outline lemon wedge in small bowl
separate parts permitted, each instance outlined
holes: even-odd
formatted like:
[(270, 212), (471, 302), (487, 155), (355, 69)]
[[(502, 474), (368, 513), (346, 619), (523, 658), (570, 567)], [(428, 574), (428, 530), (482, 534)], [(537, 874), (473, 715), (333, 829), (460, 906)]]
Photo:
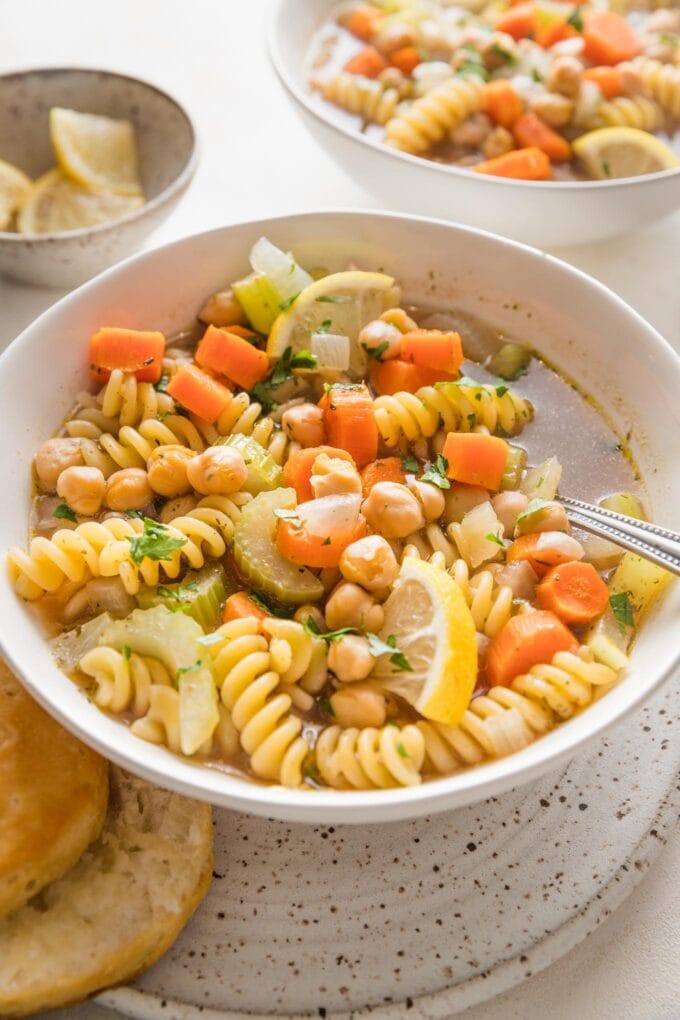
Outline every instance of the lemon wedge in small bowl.
[(407, 556), (402, 565), (398, 579), (384, 606), (385, 620), (379, 637), (396, 650), (392, 654), (386, 653), (378, 659), (372, 675), (388, 690), (402, 697), (427, 719), (449, 725), (458, 725), (468, 705), (476, 683), (478, 659), (476, 631), (473, 619), (460, 587), (447, 572), (425, 561)]
[(52, 169), (32, 185), (18, 214), (18, 229), (25, 234), (38, 234), (77, 230), (117, 220), (128, 213), (141, 207), (144, 203), (141, 195), (136, 196), (93, 191), (65, 177), (59, 169)]
[(574, 153), (583, 163), (590, 174), (598, 180), (616, 179), (639, 176), (680, 167), (680, 161), (672, 149), (659, 138), (643, 130), (624, 126), (599, 128), (581, 136), (572, 143)]
[(6, 230), (15, 212), (25, 201), (32, 187), (32, 181), (25, 173), (15, 166), (0, 159), (0, 230)]
[(125, 196), (142, 196), (142, 190), (140, 182), (134, 129), (130, 121), (86, 113), (55, 106), (50, 112), (49, 124), (51, 141), (60, 167), (65, 175), (85, 187)]

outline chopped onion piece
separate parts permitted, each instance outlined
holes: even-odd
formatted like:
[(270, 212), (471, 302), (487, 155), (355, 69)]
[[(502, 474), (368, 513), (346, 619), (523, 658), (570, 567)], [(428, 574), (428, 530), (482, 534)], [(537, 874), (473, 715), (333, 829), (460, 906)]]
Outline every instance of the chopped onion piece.
[(494, 511), (491, 503), (488, 499), (465, 514), (460, 524), (452, 524), (450, 528), (461, 555), (471, 567), (475, 568), (482, 563), (496, 558), (505, 548), (503, 540), (503, 526)]
[(250, 253), (250, 263), (255, 272), (266, 276), (274, 286), (283, 301), (293, 298), (313, 282), (313, 278), (297, 264), (292, 256), (284, 252), (271, 243), (267, 238), (261, 237), (254, 245)]
[(540, 465), (527, 471), (519, 489), (531, 499), (554, 500), (557, 492), (562, 473), (562, 467), (556, 457), (550, 457)]
[(348, 336), (328, 333), (313, 333), (311, 339), (311, 350), (317, 359), (316, 370), (321, 371), (345, 371), (349, 368), (350, 360), (350, 341)]
[(305, 528), (311, 535), (324, 536), (338, 532), (349, 531), (357, 521), (363, 496), (359, 494), (342, 494), (326, 496), (304, 502), (297, 507), (297, 515)]

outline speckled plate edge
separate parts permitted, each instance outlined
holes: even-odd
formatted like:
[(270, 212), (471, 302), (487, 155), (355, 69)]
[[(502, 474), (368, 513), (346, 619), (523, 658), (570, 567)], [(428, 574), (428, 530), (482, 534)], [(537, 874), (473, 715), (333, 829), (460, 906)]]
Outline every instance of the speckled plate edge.
[[(558, 960), (599, 927), (624, 901), (642, 879), (667, 841), (667, 834), (677, 822), (680, 815), (680, 775), (661, 798), (654, 821), (638, 844), (634, 853), (628, 855), (606, 885), (570, 919), (524, 953), (466, 981), (434, 993), (384, 1006), (368, 1007), (358, 1010), (328, 1013), (327, 1020), (358, 1020), (362, 1017), (370, 1017), (374, 1020), (399, 1020), (407, 1010), (412, 1020), (443, 1020), (470, 1007), (479, 1005), (511, 989)], [(137, 1020), (269, 1020), (273, 1017), (284, 1017), (288, 1020), (309, 1020), (310, 1014), (259, 1013), (216, 1010), (165, 999), (126, 986), (100, 994), (96, 1002)]]

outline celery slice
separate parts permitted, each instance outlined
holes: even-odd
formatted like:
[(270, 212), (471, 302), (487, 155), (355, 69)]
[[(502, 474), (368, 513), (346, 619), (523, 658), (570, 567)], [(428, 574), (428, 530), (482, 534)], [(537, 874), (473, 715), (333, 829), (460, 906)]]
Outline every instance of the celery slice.
[(280, 555), (274, 540), (278, 521), (273, 510), (294, 509), (297, 504), (294, 489), (280, 488), (270, 492), (262, 492), (244, 507), (235, 526), (233, 542), (233, 554), (237, 567), (251, 587), (271, 596), (281, 603), (294, 605), (317, 602), (323, 597), (324, 591), (322, 583), (311, 571), (293, 564)]
[(501, 482), (500, 490), (515, 490), (519, 489), (527, 459), (526, 451), (520, 447), (509, 444), (509, 447), (505, 470)]
[(213, 630), (218, 624), (220, 619), (220, 611), (228, 595), (235, 591), (236, 587), (228, 582), (224, 568), (219, 564), (213, 564), (203, 567), (199, 572), (189, 571), (181, 582), (153, 587), (143, 587), (136, 597), (140, 609), (149, 609), (159, 605), (164, 606), (172, 612), (183, 612), (197, 621), (205, 631)]
[(246, 463), (248, 475), (243, 487), (248, 492), (255, 495), (261, 492), (275, 489), (281, 484), (282, 470), (269, 453), (255, 440), (250, 436), (239, 434), (233, 434), (219, 439), (215, 445), (226, 445), (236, 449), (241, 453)]
[(487, 366), (490, 371), (507, 381), (514, 381), (520, 376), (526, 373), (529, 364), (533, 355), (532, 349), (524, 344), (516, 343), (506, 343), (492, 356)]
[(299, 266), (291, 254), (285, 252), (278, 248), (265, 237), (261, 237), (253, 246), (250, 253), (250, 263), (255, 273), (265, 276), (269, 279), (279, 295), (280, 302), (292, 299), (313, 282), (312, 276)]
[(253, 273), (243, 279), (232, 284), (232, 289), (240, 305), (253, 328), (262, 334), (268, 334), (275, 319), (279, 314), (282, 301), (279, 293), (268, 277), (261, 274)]

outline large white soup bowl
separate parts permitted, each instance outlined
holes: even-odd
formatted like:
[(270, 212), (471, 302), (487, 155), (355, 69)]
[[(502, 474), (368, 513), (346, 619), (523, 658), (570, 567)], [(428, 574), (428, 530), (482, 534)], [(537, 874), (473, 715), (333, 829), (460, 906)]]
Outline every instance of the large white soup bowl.
[[(365, 269), (381, 268), (399, 278), (407, 299), (457, 305), (534, 345), (599, 400), (621, 435), (632, 429), (631, 445), (647, 483), (654, 518), (663, 525), (678, 525), (675, 509), (680, 504), (680, 477), (677, 466), (680, 443), (680, 359), (650, 326), (606, 288), (573, 268), (539, 252), (490, 235), (436, 221), (369, 212), (319, 212), (225, 227), (186, 239), (126, 261), (64, 298), (22, 333), (0, 359), (0, 401), (4, 422), (0, 458), (3, 545), (26, 544), (32, 461), (37, 446), (54, 431), (88, 378), (88, 337), (103, 324), (163, 330), (168, 336), (189, 324), (206, 296), (247, 272), (247, 255), (253, 242), (264, 234), (310, 267), (322, 265), (333, 271), (353, 262)], [(519, 753), (415, 788), (368, 792), (298, 791), (256, 784), (179, 757), (134, 737), (124, 724), (101, 713), (56, 666), (33, 611), (16, 597), (5, 571), (0, 576), (0, 648), (34, 696), (67, 727), (118, 764), (160, 784), (219, 805), (283, 819), (315, 823), (372, 822), (408, 818), (477, 801), (534, 778), (571, 757), (659, 687), (678, 659), (677, 621), (680, 610), (680, 589), (672, 587), (635, 642), (629, 669), (618, 686), (590, 708)], [(565, 439), (568, 443), (569, 421), (564, 422)]]

